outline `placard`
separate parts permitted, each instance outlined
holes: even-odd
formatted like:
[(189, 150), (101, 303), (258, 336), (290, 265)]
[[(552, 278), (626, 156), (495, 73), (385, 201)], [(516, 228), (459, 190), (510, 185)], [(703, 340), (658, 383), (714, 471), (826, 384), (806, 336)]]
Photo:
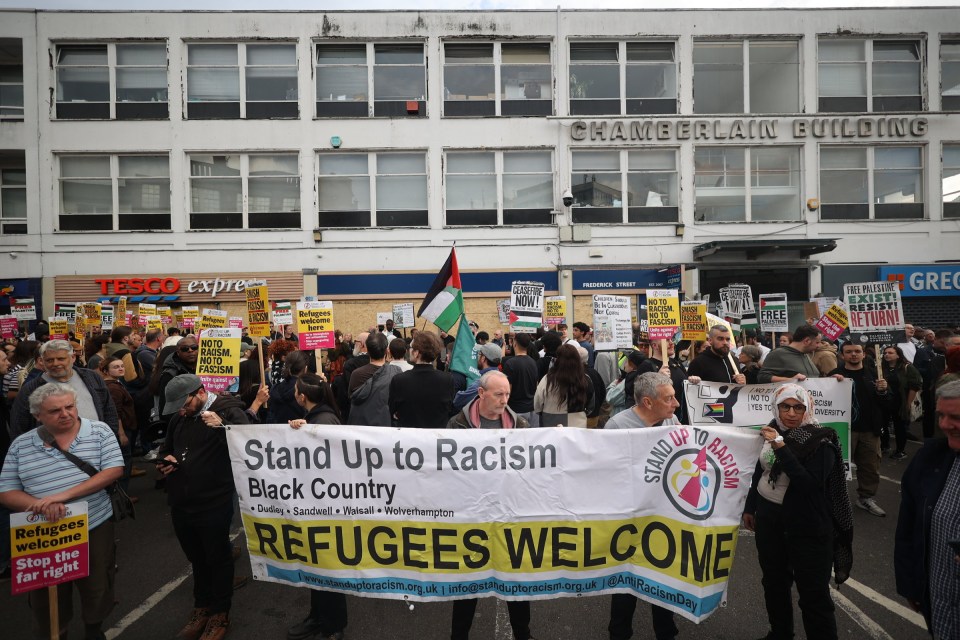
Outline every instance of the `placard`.
[(272, 302), (273, 323), (276, 325), (280, 325), (285, 326), (293, 324), (293, 310), (292, 303), (287, 301)]
[(136, 315), (143, 317), (154, 315), (158, 315), (157, 310), (157, 305), (153, 303), (139, 303), (138, 306)]
[(752, 295), (751, 286), (744, 284), (729, 284), (727, 287), (719, 289), (720, 301), (723, 305), (724, 315), (726, 318), (740, 320), (746, 312), (755, 312)]
[(114, 308), (112, 304), (104, 304), (101, 305), (101, 326), (104, 333), (108, 332), (112, 330), (115, 325), (115, 321)]
[(120, 296), (117, 300), (115, 311), (114, 326), (128, 326), (127, 313), (127, 296)]
[(296, 307), (297, 332), (301, 351), (325, 348), (333, 348), (335, 345), (334, 326), (332, 310), (333, 305), (332, 301), (298, 301)]
[(849, 320), (848, 315), (841, 302), (834, 303), (816, 323), (815, 327), (821, 331), (824, 336), (831, 340), (837, 340), (844, 331), (848, 328)]
[(413, 303), (401, 303), (393, 305), (393, 319), (395, 327), (404, 328), (415, 327), (415, 311)]
[(633, 339), (632, 332), (630, 297), (595, 294), (593, 298), (593, 318), (594, 348), (598, 351), (606, 350), (627, 349), (631, 348)]
[(200, 331), (199, 338), (199, 349), (196, 370), (196, 374), (200, 379), (206, 390), (219, 394), (230, 390), (239, 381), (241, 330), (237, 328), (213, 328)]
[(376, 326), (385, 326), (388, 320), (393, 320), (393, 315), (392, 311), (387, 311), (383, 312), (376, 312)]
[(860, 343), (873, 342), (879, 344), (894, 344), (905, 341), (903, 308), (898, 283), (890, 281), (882, 282), (854, 283), (844, 285), (844, 300), (849, 319), (849, 327), (852, 340)]
[(659, 290), (647, 289), (646, 294), (646, 302), (647, 330), (649, 340), (671, 340), (680, 327), (679, 297), (678, 290), (673, 289), (665, 290)]
[(173, 323), (173, 319), (171, 307), (163, 305), (157, 305), (157, 313), (161, 318), (162, 324), (169, 325)]
[(759, 315), (760, 327), (762, 331), (767, 332), (785, 333), (789, 331), (788, 320), (788, 305), (786, 293), (776, 293), (772, 294), (761, 294), (759, 297)]
[(101, 315), (102, 306), (101, 303), (94, 302), (82, 303), (82, 309), (84, 316), (84, 323), (87, 330), (90, 330), (92, 327), (101, 325), (102, 320)]
[(236, 328), (243, 329), (243, 318), (232, 316), (228, 318), (228, 328)]
[(66, 303), (56, 302), (54, 308), (54, 316), (63, 317), (67, 318), (70, 324), (74, 324), (76, 315), (77, 305), (73, 303)]
[(707, 305), (706, 301), (700, 300), (681, 301), (680, 312), (682, 340), (699, 341), (705, 341), (707, 338), (708, 327), (707, 318)]
[(251, 280), (246, 285), (245, 291), (247, 307), (248, 325), (248, 334), (253, 337), (269, 337), (271, 332), (268, 291), (266, 280)]
[(566, 322), (567, 306), (567, 301), (565, 296), (551, 296), (546, 298), (545, 303), (544, 320), (546, 325), (553, 326)]
[(37, 309), (35, 299), (31, 297), (25, 297), (23, 298), (11, 298), (11, 315), (21, 321), (29, 321), (37, 319)]
[(26, 512), (10, 514), (11, 561), (11, 595), (18, 595), (31, 591), (80, 579), (89, 575), (89, 554), (88, 543), (89, 535), (88, 504), (85, 500), (65, 504), (66, 515), (55, 523), (49, 522), (44, 516)]
[(202, 331), (214, 328), (227, 328), (228, 312), (224, 310), (204, 308), (196, 325), (198, 331)]
[(510, 313), (510, 298), (505, 299), (500, 299), (496, 300), (497, 310), (499, 322), (503, 325), (509, 325), (510, 321), (509, 317)]
[(156, 330), (163, 331), (162, 317), (158, 315), (150, 315), (152, 316), (147, 316), (143, 319), (140, 320), (145, 321), (145, 326), (147, 331), (151, 331)]
[(526, 281), (514, 281), (511, 286), (510, 318), (511, 332), (518, 333), (534, 333), (543, 325), (544, 294), (545, 283)]
[(0, 338), (6, 339), (15, 337), (19, 329), (19, 320), (15, 317), (11, 315), (0, 316)]
[(49, 333), (50, 340), (69, 340), (69, 321), (64, 317), (53, 316), (48, 319)]

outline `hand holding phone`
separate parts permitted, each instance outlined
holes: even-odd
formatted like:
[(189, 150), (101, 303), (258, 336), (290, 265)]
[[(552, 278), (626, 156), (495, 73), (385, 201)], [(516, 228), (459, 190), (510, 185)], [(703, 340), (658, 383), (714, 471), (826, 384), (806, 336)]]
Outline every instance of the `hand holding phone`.
[(176, 460), (163, 459), (159, 458), (154, 462), (159, 466), (171, 466), (177, 468), (181, 465)]

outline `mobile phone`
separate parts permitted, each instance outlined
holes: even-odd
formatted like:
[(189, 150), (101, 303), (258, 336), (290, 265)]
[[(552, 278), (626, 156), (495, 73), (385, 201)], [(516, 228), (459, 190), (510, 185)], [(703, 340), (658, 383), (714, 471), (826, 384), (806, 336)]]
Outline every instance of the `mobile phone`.
[(178, 467), (180, 466), (178, 462), (166, 459), (162, 459), (158, 458), (155, 462), (158, 466), (169, 466)]

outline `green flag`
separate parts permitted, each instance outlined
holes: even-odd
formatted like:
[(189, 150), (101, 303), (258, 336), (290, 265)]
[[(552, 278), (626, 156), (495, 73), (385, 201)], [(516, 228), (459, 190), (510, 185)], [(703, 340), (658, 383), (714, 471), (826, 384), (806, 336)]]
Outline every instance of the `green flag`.
[(468, 385), (479, 378), (479, 372), (477, 364), (476, 345), (475, 338), (470, 328), (466, 315), (461, 314), (451, 359), (450, 369), (466, 376)]

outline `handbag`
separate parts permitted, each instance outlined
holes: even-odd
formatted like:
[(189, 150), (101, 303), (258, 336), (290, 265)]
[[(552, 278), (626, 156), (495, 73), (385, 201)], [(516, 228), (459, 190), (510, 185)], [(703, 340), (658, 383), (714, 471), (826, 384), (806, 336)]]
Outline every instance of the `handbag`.
[[(134, 520), (136, 516), (134, 504), (124, 489), (120, 485), (118, 481), (104, 488), (110, 500), (113, 511), (111, 518), (112, 522), (119, 522), (129, 517)], [(38, 428), (38, 434), (43, 441), (59, 451), (62, 455), (84, 472), (92, 477), (99, 472), (95, 467), (71, 453), (60, 448), (53, 436), (42, 426)]]

